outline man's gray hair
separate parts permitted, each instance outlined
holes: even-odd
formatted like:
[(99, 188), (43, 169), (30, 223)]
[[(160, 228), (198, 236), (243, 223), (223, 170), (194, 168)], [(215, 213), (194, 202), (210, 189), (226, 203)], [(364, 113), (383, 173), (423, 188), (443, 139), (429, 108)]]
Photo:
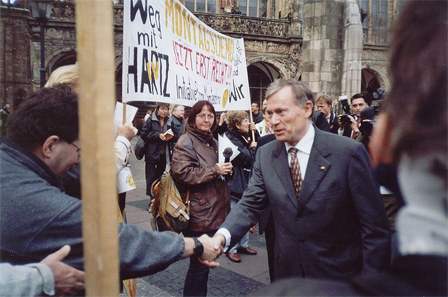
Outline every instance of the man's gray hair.
[(184, 106), (179, 104), (175, 104), (173, 107), (173, 111), (177, 110), (179, 107), (184, 107)]
[(308, 86), (301, 82), (293, 79), (282, 79), (280, 78), (271, 83), (268, 87), (266, 91), (266, 99), (268, 100), (270, 96), (271, 96), (282, 88), (287, 86), (291, 86), (296, 99), (299, 106), (304, 107), (307, 101), (312, 102), (314, 109), (314, 98), (312, 92)]

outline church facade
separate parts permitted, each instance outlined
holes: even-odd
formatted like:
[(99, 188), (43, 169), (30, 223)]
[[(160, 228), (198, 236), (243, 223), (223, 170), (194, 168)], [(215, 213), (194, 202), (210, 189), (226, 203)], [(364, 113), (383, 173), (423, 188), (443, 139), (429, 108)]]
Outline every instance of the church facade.
[[(315, 96), (328, 93), (334, 100), (335, 109), (338, 109), (337, 98), (342, 95), (351, 95), (382, 87), (387, 91), (391, 87), (388, 71), (388, 44), (391, 34), (391, 29), (405, 0), (202, 0), (180, 0), (183, 4), (207, 25), (226, 35), (244, 38), (251, 99), (261, 103), (267, 86), (277, 78), (293, 78), (308, 83)], [(1, 103), (10, 105), (12, 109), (33, 90), (40, 87), (41, 74), (44, 80), (58, 67), (76, 62), (75, 1), (49, 1), (48, 20), (43, 24), (33, 16), (31, 0), (2, 0), (0, 18), (1, 28), (0, 85)], [(121, 79), (124, 0), (111, 2), (114, 6), (115, 70), (117, 100), (121, 100)], [(43, 60), (41, 44), (43, 39), (44, 43)], [(132, 0), (146, 3), (152, 0)]]

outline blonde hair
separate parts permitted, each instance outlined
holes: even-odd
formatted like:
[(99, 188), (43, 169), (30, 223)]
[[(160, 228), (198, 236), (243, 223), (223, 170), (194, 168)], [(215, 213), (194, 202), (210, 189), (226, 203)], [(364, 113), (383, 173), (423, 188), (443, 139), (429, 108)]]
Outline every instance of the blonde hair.
[(228, 111), (227, 113), (227, 117), (226, 122), (227, 120), (228, 129), (231, 130), (235, 129), (237, 124), (240, 125), (242, 124), (243, 120), (248, 119), (248, 115), (246, 111)]
[(77, 87), (78, 85), (79, 76), (78, 63), (70, 65), (62, 66), (53, 71), (50, 76), (46, 84), (45, 83), (45, 87), (51, 87), (57, 84), (61, 84), (64, 83), (66, 84), (73, 89)]

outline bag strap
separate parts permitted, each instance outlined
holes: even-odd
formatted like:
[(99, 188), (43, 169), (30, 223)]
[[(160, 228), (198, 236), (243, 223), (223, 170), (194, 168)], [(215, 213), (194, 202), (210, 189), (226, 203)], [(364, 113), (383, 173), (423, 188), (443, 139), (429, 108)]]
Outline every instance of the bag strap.
[(189, 202), (190, 190), (189, 188), (187, 192), (186, 202), (188, 205)]

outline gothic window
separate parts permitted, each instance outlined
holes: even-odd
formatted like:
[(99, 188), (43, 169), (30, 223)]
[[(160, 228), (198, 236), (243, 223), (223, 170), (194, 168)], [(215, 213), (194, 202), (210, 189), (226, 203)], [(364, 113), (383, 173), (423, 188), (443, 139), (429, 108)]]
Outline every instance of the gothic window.
[(258, 102), (260, 105), (260, 107), (265, 95), (266, 90), (269, 85), (274, 79), (274, 78), (279, 76), (278, 72), (273, 74), (269, 72), (272, 67), (267, 66), (262, 63), (258, 63), (256, 64), (250, 65), (247, 67), (248, 77), (250, 92), (251, 102)]
[(194, 12), (216, 13), (216, 0), (186, 0), (184, 4), (189, 11)]
[(366, 43), (383, 44), (387, 42), (388, 16), (388, 0), (362, 0), (361, 4), (363, 11), (368, 13), (363, 22), (363, 30), (364, 40)]
[(267, 17), (272, 18), (273, 14), (273, 10), (275, 2), (275, 0), (240, 0), (238, 1), (239, 11), (244, 15), (245, 15), (253, 17)]

